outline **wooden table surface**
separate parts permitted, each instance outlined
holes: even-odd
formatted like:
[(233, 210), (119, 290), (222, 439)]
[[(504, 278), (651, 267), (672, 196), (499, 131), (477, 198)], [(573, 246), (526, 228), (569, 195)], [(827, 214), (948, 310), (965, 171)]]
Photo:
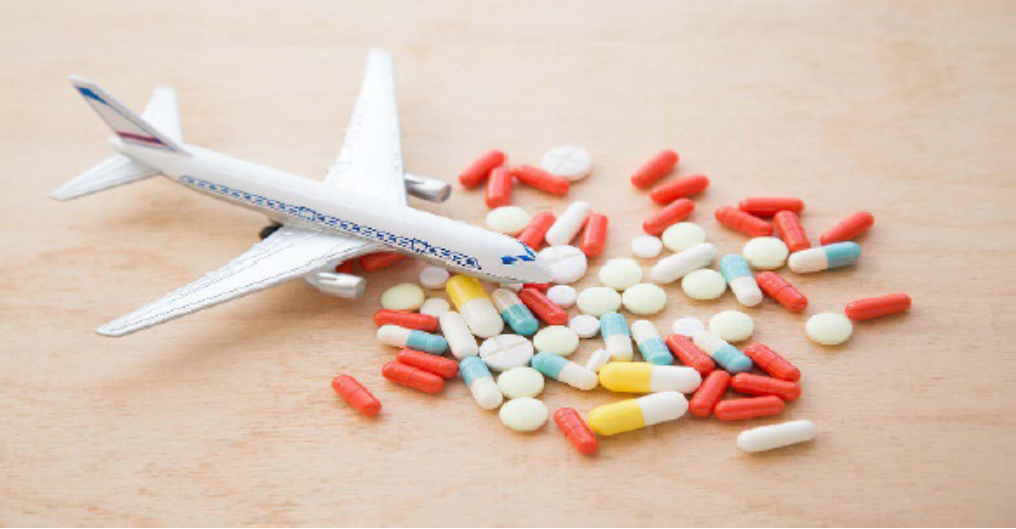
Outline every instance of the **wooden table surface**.
[[(1016, 66), (1012, 2), (429, 2), (271, 3), (27, 2), (0, 2), (0, 241), (0, 345), (0, 525), (878, 525), (1016, 524), (1016, 367), (1014, 322)], [(812, 238), (857, 209), (873, 211), (878, 225), (860, 241), (866, 254), (855, 268), (792, 278), (812, 301), (807, 315), (791, 315), (770, 302), (748, 312), (756, 319), (756, 339), (784, 352), (804, 371), (804, 397), (779, 418), (738, 423), (690, 419), (604, 440), (596, 457), (577, 455), (552, 424), (528, 436), (508, 431), (473, 403), (461, 381), (432, 397), (386, 383), (379, 369), (395, 352), (374, 342), (372, 315), (384, 288), (416, 278), (419, 262), (369, 275), (366, 296), (359, 302), (329, 298), (299, 281), (122, 339), (101, 338), (91, 330), (220, 266), (252, 245), (266, 220), (157, 178), (64, 204), (46, 194), (107, 154), (107, 131), (64, 80), (72, 72), (92, 77), (137, 110), (158, 81), (178, 88), (186, 141), (319, 179), (337, 155), (369, 46), (387, 47), (395, 56), (407, 168), (451, 180), (477, 153), (496, 145), (518, 162), (537, 163), (545, 149), (570, 142), (591, 151), (596, 172), (562, 200), (524, 189), (514, 199), (527, 209), (560, 211), (569, 200), (586, 199), (611, 218), (609, 249), (591, 268), (623, 255), (654, 205), (626, 182), (631, 171), (656, 150), (672, 146), (683, 155), (679, 173), (706, 172), (713, 182), (694, 215), (724, 252), (737, 252), (746, 238), (716, 225), (711, 211), (747, 196), (800, 196), (809, 204), (803, 220)], [(859, 324), (847, 345), (827, 349), (808, 342), (802, 330), (810, 313), (840, 310), (853, 299), (900, 291), (912, 294), (916, 308), (908, 315)], [(738, 451), (734, 439), (745, 428), (800, 418), (812, 419), (821, 431), (816, 442), (756, 456)], [(339, 371), (355, 375), (378, 395), (386, 409), (377, 421), (359, 416), (335, 397), (327, 382)], [(667, 310), (654, 320), (665, 330), (675, 318), (739, 308), (729, 293), (717, 302), (692, 302), (673, 284)], [(551, 409), (569, 405), (583, 412), (618, 398), (601, 389), (587, 394), (550, 382), (543, 397)], [(484, 218), (482, 193), (457, 191), (446, 205), (412, 205), (477, 224)], [(600, 340), (588, 340), (574, 357), (583, 362)], [(596, 284), (593, 272), (579, 286)]]

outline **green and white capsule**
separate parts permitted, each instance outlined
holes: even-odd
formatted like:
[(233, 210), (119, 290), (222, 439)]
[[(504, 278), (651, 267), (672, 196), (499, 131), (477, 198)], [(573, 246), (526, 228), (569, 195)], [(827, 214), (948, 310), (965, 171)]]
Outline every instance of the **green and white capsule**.
[(610, 352), (612, 361), (630, 361), (633, 357), (634, 352), (630, 333), (627, 322), (624, 316), (617, 312), (609, 312), (600, 316), (600, 332), (606, 346), (606, 349)]
[(377, 331), (377, 339), (385, 345), (408, 348), (438, 355), (443, 354), (448, 347), (448, 343), (443, 337), (391, 324), (381, 326)]
[(504, 288), (495, 290), (492, 294), (493, 303), (503, 319), (511, 328), (515, 333), (525, 336), (530, 336), (536, 333), (539, 328), (539, 322), (528, 308), (514, 292)]
[(673, 364), (673, 357), (669, 349), (661, 336), (653, 324), (647, 320), (637, 320), (631, 326), (631, 331), (638, 348), (644, 360), (650, 364), (659, 365), (669, 365)]
[(842, 242), (804, 250), (791, 254), (788, 261), (788, 266), (793, 272), (802, 274), (815, 272), (852, 265), (858, 261), (861, 255), (861, 249), (859, 245), (853, 242)]
[(532, 358), (532, 367), (547, 377), (554, 379), (581, 390), (592, 390), (598, 385), (598, 377), (596, 373), (589, 369), (568, 360), (559, 355), (546, 353), (539, 353)]
[(723, 369), (733, 374), (751, 371), (753, 364), (752, 360), (742, 352), (721, 338), (710, 332), (705, 330), (694, 333), (693, 344), (706, 353)]
[(746, 259), (738, 254), (728, 254), (721, 259), (720, 264), (721, 272), (739, 303), (747, 307), (753, 307), (759, 305), (763, 299), (763, 295), (759, 287)]
[(463, 359), (459, 365), (459, 371), (477, 404), (484, 409), (491, 410), (500, 406), (503, 401), (503, 396), (488, 367), (479, 357), (471, 356)]

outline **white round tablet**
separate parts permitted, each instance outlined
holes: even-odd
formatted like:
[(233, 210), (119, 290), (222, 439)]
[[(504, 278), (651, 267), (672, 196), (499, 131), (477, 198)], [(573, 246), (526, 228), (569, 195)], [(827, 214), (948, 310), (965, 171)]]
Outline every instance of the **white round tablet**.
[(643, 235), (632, 240), (631, 249), (634, 256), (641, 258), (654, 258), (659, 256), (663, 247), (662, 241), (657, 237), (649, 235)]
[(444, 289), (447, 282), (451, 274), (446, 269), (433, 266), (428, 266), (421, 270), (419, 277), (419, 281), (424, 288), (435, 290), (438, 289)]
[(419, 310), (420, 313), (436, 317), (438, 317), (445, 312), (449, 311), (451, 307), (449, 302), (442, 298), (428, 298), (421, 306)]
[(774, 237), (758, 237), (750, 239), (744, 246), (742, 254), (752, 267), (759, 270), (774, 270), (784, 266), (789, 255), (789, 250), (787, 246), (781, 239)]
[(585, 314), (582, 314), (571, 317), (568, 326), (572, 330), (581, 338), (586, 339), (595, 337), (599, 333), (600, 327), (600, 323), (598, 318)]
[(666, 294), (662, 288), (657, 285), (649, 283), (641, 283), (626, 289), (622, 296), (622, 302), (625, 308), (634, 315), (653, 315), (663, 310), (666, 304), (667, 298)]
[(539, 257), (550, 270), (552, 283), (561, 284), (570, 284), (581, 278), (587, 272), (587, 259), (584, 253), (576, 247), (565, 245), (547, 247), (539, 252)]
[(623, 291), (641, 281), (643, 277), (643, 271), (637, 262), (631, 259), (611, 259), (600, 268), (598, 275), (601, 282), (606, 286), (618, 291)]
[(693, 317), (688, 317), (684, 318), (681, 318), (675, 321), (672, 326), (672, 329), (675, 334), (681, 335), (689, 338), (693, 337), (695, 333), (705, 330), (705, 324), (700, 320)]
[(814, 341), (823, 345), (838, 345), (844, 343), (851, 337), (853, 329), (852, 323), (845, 315), (836, 313), (821, 313), (813, 316), (807, 321), (806, 328), (806, 334)]
[(529, 213), (520, 207), (514, 206), (502, 206), (489, 211), (486, 217), (486, 226), (493, 231), (513, 236), (519, 234), (529, 224), (531, 217)]
[(693, 299), (700, 300), (713, 300), (721, 297), (727, 288), (727, 283), (721, 273), (711, 269), (700, 269), (691, 272), (682, 278), (681, 286), (686, 295)]
[(383, 308), (388, 310), (405, 311), (415, 311), (420, 308), (425, 299), (424, 291), (418, 285), (410, 283), (404, 283), (390, 288), (383, 293), (380, 300)]
[(579, 338), (576, 332), (565, 326), (549, 326), (540, 330), (533, 338), (533, 344), (537, 352), (553, 354), (563, 356), (567, 356), (573, 353), (577, 349), (579, 342)]
[(563, 146), (552, 149), (544, 154), (541, 163), (543, 169), (556, 175), (562, 176), (572, 181), (582, 180), (590, 174), (592, 167), (592, 159), (588, 152), (580, 148), (571, 146)]
[(537, 397), (543, 391), (545, 384), (543, 375), (538, 371), (530, 367), (514, 367), (503, 372), (497, 378), (497, 384), (503, 395), (510, 399), (525, 397)]
[(484, 340), (479, 349), (479, 355), (491, 370), (502, 371), (516, 367), (527, 366), (534, 354), (534, 346), (526, 337), (518, 335), (499, 335)]
[(754, 323), (751, 317), (742, 312), (734, 310), (728, 310), (716, 314), (709, 320), (709, 332), (731, 343), (741, 342), (750, 338), (754, 330)]
[(576, 290), (572, 287), (568, 285), (556, 285), (549, 288), (546, 293), (546, 296), (552, 301), (562, 308), (566, 309), (571, 307), (575, 304), (577, 296)]
[(503, 424), (510, 429), (521, 432), (530, 432), (539, 429), (547, 422), (549, 415), (548, 409), (542, 401), (528, 397), (520, 397), (509, 401), (502, 406), (499, 412), (499, 416)]
[(591, 316), (598, 317), (606, 313), (616, 311), (620, 308), (622, 301), (622, 297), (616, 290), (606, 287), (592, 287), (582, 291), (577, 298), (576, 304), (579, 310), (583, 313)]
[(706, 241), (706, 234), (704, 230), (696, 224), (688, 222), (681, 222), (670, 226), (662, 233), (662, 242), (665, 247), (674, 252), (682, 252)]

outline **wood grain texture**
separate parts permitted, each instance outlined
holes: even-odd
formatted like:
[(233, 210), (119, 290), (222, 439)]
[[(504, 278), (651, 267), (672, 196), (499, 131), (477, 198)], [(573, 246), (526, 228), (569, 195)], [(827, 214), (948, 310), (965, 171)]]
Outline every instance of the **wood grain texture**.
[[(0, 524), (5, 525), (863, 525), (1016, 524), (1016, 378), (1014, 286), (1016, 179), (1016, 64), (1012, 2), (409, 2), (7, 2), (0, 3), (0, 242)], [(807, 315), (792, 316), (769, 303), (754, 311), (758, 340), (786, 353), (804, 372), (804, 396), (779, 419), (811, 418), (821, 429), (816, 443), (749, 457), (734, 446), (739, 431), (778, 420), (733, 424), (691, 419), (603, 441), (598, 457), (578, 457), (552, 425), (530, 436), (511, 433), (473, 403), (460, 381), (433, 397), (386, 384), (379, 367), (395, 353), (373, 342), (371, 316), (385, 287), (416, 278), (418, 263), (371, 275), (362, 303), (328, 298), (297, 282), (122, 339), (100, 338), (92, 329), (218, 267), (250, 246), (265, 220), (157, 178), (65, 204), (46, 199), (48, 192), (106, 154), (106, 130), (63, 79), (73, 73), (90, 76), (137, 110), (157, 82), (174, 84), (180, 95), (186, 141), (318, 179), (338, 153), (368, 46), (388, 47), (395, 55), (406, 160), (411, 171), (450, 178), (484, 148), (500, 147), (515, 161), (536, 163), (544, 150), (566, 142), (583, 146), (596, 158), (596, 171), (566, 198), (591, 200), (612, 222), (607, 258), (623, 256), (653, 204), (625, 182), (632, 169), (661, 147), (682, 152), (681, 173), (704, 172), (714, 181), (694, 215), (724, 252), (738, 251), (745, 239), (716, 225), (710, 212), (749, 195), (794, 195), (807, 200), (804, 223), (812, 238), (858, 208), (874, 212), (878, 225), (861, 241), (866, 255), (856, 268), (792, 279), (813, 301), (809, 312), (838, 311), (852, 299), (900, 291), (912, 294), (916, 309), (907, 316), (860, 324), (851, 342), (835, 349), (812, 345), (802, 334)], [(373, 390), (386, 405), (379, 421), (362, 418), (333, 395), (328, 379), (349, 372)], [(658, 324), (738, 307), (729, 294), (716, 303), (693, 303), (671, 286), (671, 302)], [(586, 395), (552, 383), (544, 395), (549, 407), (572, 406), (583, 412), (617, 398), (599, 390)], [(421, 208), (479, 223), (486, 211), (480, 192), (459, 192), (446, 204)], [(532, 210), (561, 210), (566, 201), (523, 189), (514, 201)], [(598, 344), (594, 339), (575, 355), (583, 361)]]

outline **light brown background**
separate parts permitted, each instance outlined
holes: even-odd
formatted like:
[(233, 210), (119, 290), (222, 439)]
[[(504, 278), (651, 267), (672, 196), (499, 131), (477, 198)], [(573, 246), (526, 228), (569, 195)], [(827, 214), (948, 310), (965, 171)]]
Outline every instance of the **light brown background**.
[[(544, 2), (156, 3), (128, 2), (0, 2), (0, 326), (0, 524), (7, 525), (306, 525), (671, 525), (1016, 524), (1013, 264), (1014, 252), (1015, 8), (1007, 2)], [(416, 278), (417, 264), (370, 276), (367, 296), (359, 303), (329, 298), (297, 282), (123, 339), (100, 338), (92, 329), (222, 265), (251, 245), (265, 220), (157, 178), (66, 204), (46, 199), (47, 192), (108, 154), (105, 129), (64, 80), (69, 73), (87, 74), (139, 110), (155, 82), (167, 82), (179, 89), (186, 141), (320, 179), (338, 152), (368, 46), (388, 47), (396, 61), (406, 162), (411, 171), (450, 178), (484, 148), (501, 147), (516, 161), (537, 162), (543, 150), (564, 143), (582, 145), (596, 157), (596, 172), (567, 198), (587, 199), (612, 219), (608, 257), (624, 256), (651, 202), (625, 182), (632, 169), (660, 147), (681, 151), (681, 173), (706, 172), (714, 181), (695, 215), (724, 251), (737, 251), (745, 239), (716, 225), (710, 212), (749, 195), (793, 195), (807, 199), (806, 226), (813, 238), (847, 214), (866, 207), (878, 218), (857, 268), (792, 279), (813, 301), (809, 313), (840, 310), (851, 299), (900, 291), (912, 294), (916, 309), (907, 316), (862, 324), (845, 347), (819, 348), (803, 338), (803, 321), (768, 302), (754, 311), (758, 339), (784, 352), (804, 370), (805, 397), (778, 420), (808, 417), (821, 428), (816, 443), (750, 457), (734, 446), (739, 431), (773, 421), (730, 424), (694, 419), (604, 440), (598, 457), (580, 458), (552, 425), (530, 436), (510, 432), (472, 402), (460, 381), (435, 398), (392, 386), (378, 372), (394, 351), (375, 344), (371, 316), (385, 287)], [(327, 382), (337, 372), (350, 372), (375, 391), (386, 407), (380, 420), (362, 419), (334, 396)], [(673, 286), (669, 309), (656, 320), (664, 330), (676, 318), (738, 307), (729, 294), (717, 303), (692, 303)], [(479, 224), (485, 211), (480, 192), (458, 192), (444, 206), (414, 205)], [(616, 398), (600, 390), (588, 395), (551, 383), (544, 400), (583, 411)], [(528, 208), (561, 210), (566, 202), (524, 189), (515, 200)], [(590, 340), (575, 357), (584, 360), (598, 342)]]

